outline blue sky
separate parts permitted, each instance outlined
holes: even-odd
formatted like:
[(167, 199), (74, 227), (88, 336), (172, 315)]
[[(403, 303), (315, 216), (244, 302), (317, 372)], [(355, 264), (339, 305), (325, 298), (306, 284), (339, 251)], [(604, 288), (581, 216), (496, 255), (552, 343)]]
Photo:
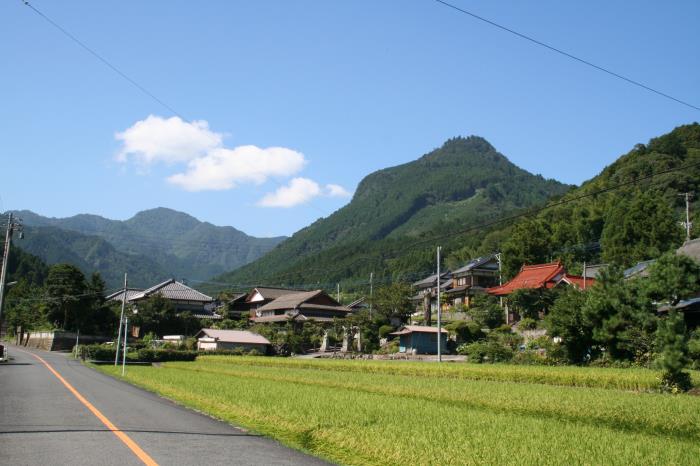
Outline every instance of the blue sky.
[[(0, 92), (1, 209), (30, 209), (50, 217), (92, 213), (123, 220), (141, 210), (159, 206), (172, 207), (218, 225), (231, 225), (256, 236), (287, 235), (340, 208), (361, 179), (374, 170), (411, 161), (456, 135), (482, 135), (516, 164), (532, 172), (576, 185), (591, 177), (633, 145), (700, 118), (700, 113), (576, 63), (428, 0), (139, 2), (34, 0), (33, 4), (179, 112), (187, 121), (170, 120), (174, 116), (58, 32), (19, 1), (0, 1)], [(700, 106), (699, 2), (691, 1), (665, 2), (498, 2), (454, 0), (455, 4)]]

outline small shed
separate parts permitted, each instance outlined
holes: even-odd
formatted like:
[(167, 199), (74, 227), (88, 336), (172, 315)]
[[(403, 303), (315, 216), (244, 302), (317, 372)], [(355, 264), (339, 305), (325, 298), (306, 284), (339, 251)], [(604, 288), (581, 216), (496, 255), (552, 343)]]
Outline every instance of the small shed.
[(254, 349), (263, 354), (266, 353), (271, 344), (266, 338), (258, 334), (249, 331), (233, 330), (203, 329), (195, 336), (198, 340), (197, 346), (198, 350), (203, 351), (229, 350), (238, 349), (249, 351)]
[[(399, 337), (399, 351), (403, 353), (424, 354), (437, 354), (437, 345), (438, 331), (437, 327), (413, 325), (406, 325), (396, 332), (390, 333)], [(441, 330), (441, 347), (445, 350), (447, 343), (448, 331), (443, 328)]]

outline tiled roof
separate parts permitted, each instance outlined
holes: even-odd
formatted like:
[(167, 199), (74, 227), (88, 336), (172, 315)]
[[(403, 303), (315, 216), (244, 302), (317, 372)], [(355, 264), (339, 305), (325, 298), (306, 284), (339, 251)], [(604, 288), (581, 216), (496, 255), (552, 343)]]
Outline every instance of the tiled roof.
[(249, 294), (248, 296), (251, 297), (257, 292), (266, 300), (273, 300), (283, 296), (291, 294), (297, 294), (306, 290), (294, 289), (283, 288), (269, 287), (255, 287)]
[(564, 267), (563, 267), (559, 261), (553, 263), (532, 265), (524, 265), (516, 276), (508, 282), (500, 286), (494, 287), (487, 290), (489, 294), (500, 296), (507, 295), (518, 289), (527, 289), (540, 288), (548, 286), (548, 281), (551, 285), (552, 280), (556, 279), (558, 275), (565, 273)]
[(301, 313), (297, 313), (295, 314), (286, 314), (267, 316), (255, 317), (250, 320), (256, 323), (265, 323), (284, 322), (293, 320), (300, 321), (306, 321), (308, 320), (320, 322), (333, 322), (334, 318), (330, 317), (312, 316), (307, 316)]
[[(123, 289), (109, 295), (104, 299), (109, 300), (117, 301), (121, 302), (123, 299), (124, 293)], [(134, 296), (140, 294), (144, 290), (133, 288), (127, 288), (126, 294), (127, 298), (127, 302), (131, 300)]]
[(216, 339), (218, 341), (229, 343), (254, 344), (270, 344), (269, 340), (258, 334), (248, 331), (234, 330), (202, 329), (196, 336), (197, 338), (208, 337)]
[(349, 312), (351, 311), (347, 308), (338, 304), (337, 306), (330, 305), (310, 304), (306, 304), (307, 301), (319, 295), (324, 293), (323, 290), (313, 290), (315, 291), (297, 292), (298, 293), (284, 295), (261, 307), (256, 311), (261, 312), (279, 310), (295, 309), (301, 307), (305, 307), (315, 309), (323, 309)]
[[(488, 256), (480, 257), (472, 260), (462, 267), (452, 272), (452, 276), (459, 274), (464, 273), (488, 263), (489, 262), (495, 260), (495, 255), (490, 255)], [(495, 270), (498, 270), (498, 265), (496, 262), (495, 266), (489, 267)]]
[(206, 302), (204, 303), (215, 301), (212, 297), (206, 295), (173, 279), (171, 279), (147, 289), (142, 292), (135, 295), (128, 300), (133, 301), (143, 299), (156, 294), (161, 294), (164, 298), (172, 300), (191, 301)]
[(648, 276), (649, 273), (647, 269), (652, 264), (657, 260), (653, 259), (655, 260), (651, 260), (643, 261), (639, 262), (633, 266), (623, 271), (624, 278), (631, 278), (637, 276), (644, 277)]
[[(420, 287), (426, 287), (435, 286), (437, 282), (437, 273), (425, 278), (419, 281), (413, 283), (413, 286)], [(441, 273), (441, 281), (451, 279), (451, 272), (447, 271)]]
[[(428, 326), (410, 325), (406, 325), (397, 331), (390, 334), (395, 335), (401, 335), (413, 333), (438, 333), (437, 327)], [(441, 328), (441, 333), (449, 333), (445, 328)]]

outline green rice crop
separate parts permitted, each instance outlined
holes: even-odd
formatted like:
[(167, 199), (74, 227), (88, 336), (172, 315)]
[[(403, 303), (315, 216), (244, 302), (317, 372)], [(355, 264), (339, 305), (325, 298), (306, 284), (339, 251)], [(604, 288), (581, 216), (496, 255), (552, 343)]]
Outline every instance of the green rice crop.
[[(656, 373), (637, 372), (619, 386), (625, 390), (612, 390), (611, 369), (487, 366), (485, 372), (466, 364), (394, 363), (359, 361), (314, 361), (266, 358), (206, 357), (193, 363), (175, 362), (156, 367), (134, 367), (127, 370), (127, 380), (201, 411), (279, 439), (283, 443), (344, 464), (700, 464), (700, 398), (625, 391), (653, 386)], [(603, 388), (585, 387), (597, 379)], [(562, 386), (567, 379), (580, 386)], [(104, 372), (114, 373), (114, 367), (103, 367)], [(507, 379), (508, 374), (515, 374), (515, 381)], [(525, 382), (528, 375), (535, 383)]]

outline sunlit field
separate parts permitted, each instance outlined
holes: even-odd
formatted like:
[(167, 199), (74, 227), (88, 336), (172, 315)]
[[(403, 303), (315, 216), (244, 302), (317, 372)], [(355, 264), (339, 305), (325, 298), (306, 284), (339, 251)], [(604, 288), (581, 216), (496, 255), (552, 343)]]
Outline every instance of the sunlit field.
[[(658, 373), (643, 369), (615, 369), (433, 363), (309, 360), (257, 357), (204, 356), (193, 362), (170, 362), (157, 367), (128, 367), (126, 380), (186, 405), (277, 439), (286, 444), (343, 464), (678, 464), (700, 464), (700, 397), (651, 393), (658, 384)], [(113, 366), (102, 366), (101, 371), (117, 374)]]

